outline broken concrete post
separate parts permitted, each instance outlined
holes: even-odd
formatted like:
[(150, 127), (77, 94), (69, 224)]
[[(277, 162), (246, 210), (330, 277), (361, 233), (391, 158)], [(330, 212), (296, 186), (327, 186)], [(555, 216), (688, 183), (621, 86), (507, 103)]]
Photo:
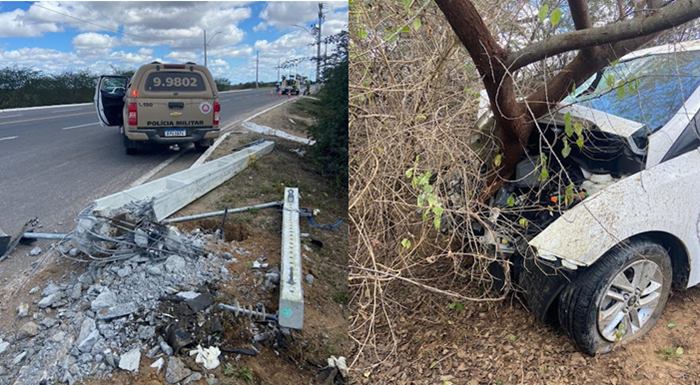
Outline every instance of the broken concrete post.
[(123, 206), (134, 201), (153, 201), (153, 209), (157, 221), (161, 221), (226, 181), (247, 167), (248, 164), (272, 151), (275, 142), (269, 141), (263, 141), (242, 149), (234, 153), (144, 184), (95, 200), (93, 212), (104, 213)]
[(282, 234), (281, 273), (279, 309), (279, 326), (296, 329), (302, 329), (304, 308), (302, 286), (301, 249), (299, 219), (299, 194), (297, 188), (285, 188), (283, 212)]

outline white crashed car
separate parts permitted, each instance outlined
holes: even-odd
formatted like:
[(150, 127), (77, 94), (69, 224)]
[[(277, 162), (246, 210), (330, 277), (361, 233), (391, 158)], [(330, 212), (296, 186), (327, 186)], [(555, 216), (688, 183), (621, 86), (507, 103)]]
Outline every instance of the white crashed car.
[[(519, 164), (515, 180), (500, 191), (494, 202), (506, 216), (509, 210), (524, 218), (527, 250), (535, 258), (525, 258), (515, 278), (523, 289), (529, 308), (542, 319), (556, 320), (583, 351), (592, 354), (609, 351), (615, 346), (641, 336), (652, 328), (664, 309), (672, 287), (682, 289), (698, 284), (700, 279), (700, 43), (696, 41), (641, 50), (628, 55), (590, 79), (565, 100), (557, 112), (538, 121), (557, 155), (564, 151), (563, 140), (568, 140), (570, 153), (565, 156), (541, 158), (542, 142), (534, 143), (528, 151), (531, 157)], [(544, 162), (550, 174), (567, 175), (563, 179), (537, 180)], [(566, 120), (577, 122), (578, 133), (565, 132)], [(582, 148), (573, 143), (580, 132), (585, 139)], [(509, 247), (505, 239), (495, 242), (506, 253)], [(516, 262), (522, 248), (510, 247)]]

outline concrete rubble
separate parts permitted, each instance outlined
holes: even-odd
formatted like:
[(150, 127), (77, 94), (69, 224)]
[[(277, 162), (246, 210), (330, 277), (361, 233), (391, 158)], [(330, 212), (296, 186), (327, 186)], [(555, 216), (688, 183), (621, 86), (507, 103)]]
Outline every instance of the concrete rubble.
[[(153, 370), (164, 368), (168, 383), (192, 381), (203, 378), (201, 374), (186, 367), (157, 330), (169, 319), (158, 309), (163, 299), (180, 293), (180, 299), (193, 302), (193, 306), (207, 306), (213, 303), (198, 291), (203, 285), (233, 278), (230, 273), (220, 268), (226, 263), (235, 263), (236, 259), (231, 252), (221, 256), (204, 251), (203, 244), (213, 240), (213, 236), (197, 231), (187, 235), (166, 226), (155, 228), (166, 233), (159, 243), (153, 240), (153, 227), (145, 229), (149, 241), (137, 240), (120, 247), (129, 249), (130, 257), (108, 263), (94, 262), (88, 265), (84, 273), (70, 277), (63, 283), (50, 282), (44, 288), (34, 288), (29, 292), (36, 298), (33, 304), (20, 304), (16, 310), (20, 325), (14, 334), (0, 336), (0, 385), (55, 383), (73, 384), (86, 377), (106, 378), (115, 370), (138, 371), (144, 355), (156, 363)], [(125, 250), (109, 249), (107, 244), (99, 244), (104, 250), (118, 250), (115, 254), (120, 254)], [(248, 252), (238, 247), (235, 251), (239, 256)], [(73, 249), (73, 245), (58, 245), (57, 248)]]

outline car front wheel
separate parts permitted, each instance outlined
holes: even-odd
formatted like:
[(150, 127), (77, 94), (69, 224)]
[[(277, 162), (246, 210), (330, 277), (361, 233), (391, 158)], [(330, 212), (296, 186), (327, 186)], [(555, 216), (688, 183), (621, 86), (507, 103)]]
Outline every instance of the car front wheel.
[(652, 328), (661, 315), (669, 296), (672, 278), (672, 267), (668, 252), (660, 245), (647, 241), (634, 241), (630, 243), (619, 246), (609, 252), (596, 263), (579, 274), (563, 291), (559, 300), (559, 321), (561, 326), (583, 351), (591, 355), (610, 351), (616, 345), (626, 343), (643, 335)]

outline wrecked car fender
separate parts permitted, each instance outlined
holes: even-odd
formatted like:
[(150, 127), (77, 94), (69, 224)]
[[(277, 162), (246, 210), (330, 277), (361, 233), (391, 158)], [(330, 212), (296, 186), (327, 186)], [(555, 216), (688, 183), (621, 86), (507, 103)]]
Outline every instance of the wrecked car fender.
[(651, 168), (627, 177), (605, 188), (564, 213), (528, 243), (535, 248), (539, 257), (550, 260), (556, 258), (566, 261), (565, 265), (588, 266), (594, 263), (609, 250), (621, 242), (637, 235), (649, 232), (664, 232), (672, 235), (682, 242), (688, 254), (690, 271), (688, 286), (700, 283), (700, 206), (698, 199), (700, 188), (700, 149), (696, 149)]

